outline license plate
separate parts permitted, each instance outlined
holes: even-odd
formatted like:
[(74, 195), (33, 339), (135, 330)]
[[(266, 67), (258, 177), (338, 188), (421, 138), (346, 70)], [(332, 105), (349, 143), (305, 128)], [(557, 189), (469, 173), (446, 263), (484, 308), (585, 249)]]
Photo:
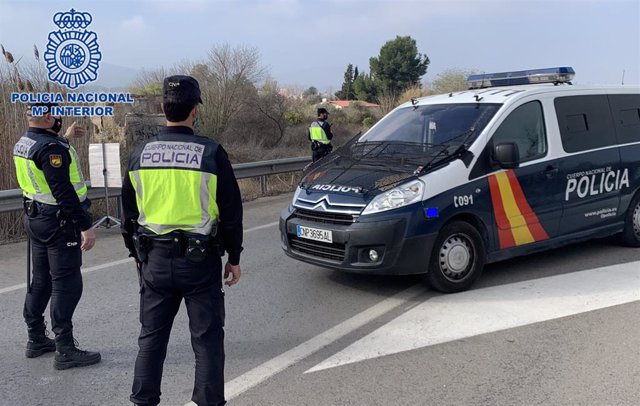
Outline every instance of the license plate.
[(308, 227), (297, 225), (297, 237), (301, 238), (323, 242), (332, 243), (332, 232), (329, 230), (325, 230)]

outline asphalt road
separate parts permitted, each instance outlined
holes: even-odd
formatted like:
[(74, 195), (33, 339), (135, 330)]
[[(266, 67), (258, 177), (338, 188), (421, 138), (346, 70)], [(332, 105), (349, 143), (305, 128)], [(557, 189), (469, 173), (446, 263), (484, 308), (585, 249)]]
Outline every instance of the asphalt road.
[[(620, 247), (610, 240), (599, 240), (488, 266), (479, 284), (470, 292), (445, 296), (426, 289), (418, 277), (374, 277), (346, 274), (296, 262), (282, 254), (276, 223), (281, 209), (289, 203), (290, 195), (254, 201), (245, 205), (245, 250), (241, 263), (243, 274), (239, 284), (226, 290), (227, 395), (233, 405), (640, 405), (640, 250)], [(25, 244), (0, 246), (0, 321), (0, 405), (127, 405), (139, 332), (137, 282), (133, 263), (128, 263), (118, 230), (100, 230), (97, 246), (84, 257), (84, 293), (75, 316), (75, 333), (83, 348), (102, 351), (103, 362), (95, 366), (64, 371), (53, 371), (51, 354), (35, 359), (23, 358), (26, 333), (23, 318)], [(174, 326), (164, 371), (162, 404), (182, 406), (189, 401), (192, 388), (193, 364), (186, 314), (182, 307)]]

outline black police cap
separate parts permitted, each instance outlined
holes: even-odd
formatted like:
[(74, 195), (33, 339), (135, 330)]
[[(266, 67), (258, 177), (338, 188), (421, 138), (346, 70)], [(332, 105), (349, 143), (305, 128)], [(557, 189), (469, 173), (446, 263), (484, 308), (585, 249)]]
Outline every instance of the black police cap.
[(165, 77), (163, 85), (163, 102), (180, 103), (202, 103), (200, 87), (196, 79), (190, 76), (180, 75)]
[(329, 114), (326, 108), (319, 108), (318, 107), (317, 112), (318, 115), (323, 114)]

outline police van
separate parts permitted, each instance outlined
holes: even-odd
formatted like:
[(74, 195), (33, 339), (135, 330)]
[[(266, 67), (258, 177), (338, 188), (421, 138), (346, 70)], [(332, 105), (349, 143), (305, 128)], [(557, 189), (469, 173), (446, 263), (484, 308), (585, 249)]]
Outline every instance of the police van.
[(282, 246), (288, 256), (319, 266), (351, 272), (373, 274), (425, 274), (430, 286), (445, 293), (467, 290), (480, 275), (485, 264), (593, 238), (615, 235), (626, 245), (640, 248), (640, 87), (599, 87), (571, 85), (575, 73), (571, 67), (553, 68), (469, 76), (469, 90), (414, 99), (393, 110), (362, 136), (358, 136), (306, 170), (289, 207), (282, 212), (280, 223)]

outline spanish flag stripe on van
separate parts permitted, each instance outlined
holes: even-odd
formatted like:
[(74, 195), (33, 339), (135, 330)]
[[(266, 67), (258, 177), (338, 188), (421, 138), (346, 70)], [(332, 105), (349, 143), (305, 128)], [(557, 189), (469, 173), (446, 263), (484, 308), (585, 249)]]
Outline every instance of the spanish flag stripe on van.
[(507, 176), (505, 172), (500, 172), (495, 175), (498, 182), (500, 194), (507, 218), (509, 221), (516, 245), (521, 245), (531, 243), (535, 241), (528, 228), (521, 210), (517, 203)]
[(514, 247), (516, 245), (510, 229), (510, 225), (506, 216), (500, 195), (498, 184), (495, 176), (489, 176), (490, 191), (495, 218), (497, 226), (496, 228), (498, 232), (499, 244), (501, 249)]
[(514, 171), (510, 170), (507, 173), (512, 190), (523, 215), (536, 242), (549, 239), (548, 235), (541, 225), (537, 216), (530, 206), (524, 195), (523, 191)]
[(548, 239), (548, 236), (526, 199), (517, 178), (512, 170), (508, 170), (489, 176), (489, 182), (500, 245), (501, 249), (527, 244)]

